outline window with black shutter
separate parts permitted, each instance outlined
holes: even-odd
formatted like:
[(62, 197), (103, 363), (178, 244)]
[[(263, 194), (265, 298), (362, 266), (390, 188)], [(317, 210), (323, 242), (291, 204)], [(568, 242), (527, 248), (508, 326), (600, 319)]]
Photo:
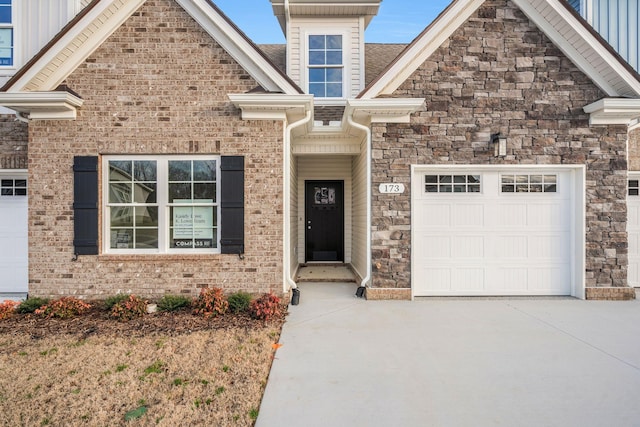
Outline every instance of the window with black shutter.
[(244, 156), (221, 156), (221, 252), (225, 254), (240, 254), (244, 253)]
[(75, 254), (80, 255), (94, 255), (98, 254), (98, 157), (94, 156), (76, 156), (74, 159), (73, 171), (74, 169), (74, 201), (73, 205), (74, 213), (74, 241)]

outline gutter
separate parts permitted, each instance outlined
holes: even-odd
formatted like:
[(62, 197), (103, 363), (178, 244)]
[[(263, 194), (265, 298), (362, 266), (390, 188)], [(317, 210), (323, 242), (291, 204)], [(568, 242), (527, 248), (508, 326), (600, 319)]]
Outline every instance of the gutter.
[(285, 232), (284, 247), (284, 253), (285, 257), (284, 268), (285, 281), (288, 286), (286, 290), (293, 289), (297, 290), (297, 285), (291, 277), (291, 268), (290, 261), (291, 253), (290, 230), (290, 216), (291, 208), (290, 203), (291, 197), (291, 177), (290, 173), (291, 167), (291, 134), (294, 128), (301, 126), (310, 122), (312, 117), (312, 111), (311, 109), (306, 112), (305, 117), (286, 126), (284, 133), (284, 139), (285, 143), (284, 152), (284, 202), (284, 228)]
[(372, 276), (371, 272), (372, 268), (371, 253), (372, 242), (371, 229), (372, 220), (371, 205), (372, 194), (371, 148), (371, 131), (369, 127), (358, 123), (353, 120), (352, 114), (347, 114), (347, 123), (352, 126), (365, 132), (367, 141), (366, 146), (366, 201), (367, 210), (366, 227), (367, 231), (366, 236), (366, 271), (365, 276), (362, 280), (356, 295), (362, 296), (366, 287), (370, 281)]

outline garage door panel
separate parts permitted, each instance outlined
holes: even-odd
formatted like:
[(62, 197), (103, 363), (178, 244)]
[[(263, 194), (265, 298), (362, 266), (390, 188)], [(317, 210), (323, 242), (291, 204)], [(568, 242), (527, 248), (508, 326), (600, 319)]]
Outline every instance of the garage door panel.
[(627, 198), (628, 212), (627, 222), (628, 242), (628, 280), (629, 286), (636, 287), (640, 287), (640, 197), (635, 193), (638, 193), (637, 182), (631, 185), (631, 180), (635, 181), (640, 180), (640, 174), (630, 172), (629, 177), (630, 183), (629, 188), (634, 187), (634, 191), (629, 193)]
[(454, 227), (476, 227), (483, 226), (485, 222), (485, 206), (481, 204), (457, 204), (453, 210), (452, 208), (453, 217), (451, 222)]
[[(412, 284), (414, 295), (567, 295), (571, 293), (572, 208), (570, 195), (558, 193), (501, 193), (499, 169), (478, 173), (482, 178), (482, 193), (466, 194), (439, 193), (423, 194), (414, 200), (414, 240), (413, 245), (414, 279)], [(559, 181), (558, 188), (571, 188), (569, 172), (558, 173)], [(420, 182), (422, 177), (416, 177), (413, 182)]]
[(464, 236), (456, 236), (452, 238), (453, 245), (452, 243), (451, 257), (458, 259), (461, 258), (484, 258), (485, 236)]
[[(3, 174), (2, 183), (3, 191), (0, 197), (0, 293), (26, 293), (28, 285), (28, 265), (27, 214), (27, 196), (20, 196), (6, 195), (5, 190), (14, 191), (12, 187), (5, 188), (6, 183), (16, 183), (12, 176), (11, 180)], [(25, 182), (23, 177), (19, 177), (20, 181)]]

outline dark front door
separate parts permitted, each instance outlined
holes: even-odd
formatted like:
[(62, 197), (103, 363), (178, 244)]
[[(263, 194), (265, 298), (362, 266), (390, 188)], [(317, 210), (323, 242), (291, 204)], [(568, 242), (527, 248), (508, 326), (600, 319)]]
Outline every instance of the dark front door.
[(305, 198), (306, 212), (305, 224), (306, 256), (306, 261), (335, 261), (340, 262), (344, 261), (344, 210), (343, 181), (306, 181), (306, 194)]

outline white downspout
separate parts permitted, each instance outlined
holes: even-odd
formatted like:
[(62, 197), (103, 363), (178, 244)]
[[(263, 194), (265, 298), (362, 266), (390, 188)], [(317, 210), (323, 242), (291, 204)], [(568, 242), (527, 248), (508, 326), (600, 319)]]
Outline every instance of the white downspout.
[(291, 195), (291, 177), (290, 173), (291, 167), (291, 134), (293, 129), (309, 122), (312, 117), (310, 109), (303, 118), (286, 126), (284, 133), (284, 184), (284, 228), (285, 232), (284, 239), (284, 268), (285, 282), (288, 286), (285, 292), (291, 289), (296, 289), (297, 285), (291, 277), (291, 263), (290, 265), (291, 255), (290, 229)]
[(367, 209), (366, 222), (366, 249), (367, 253), (366, 262), (366, 271), (365, 276), (362, 280), (360, 286), (363, 287), (367, 286), (371, 279), (372, 262), (371, 259), (371, 248), (372, 244), (371, 229), (372, 218), (371, 207), (371, 200), (372, 186), (371, 182), (372, 178), (371, 167), (371, 131), (369, 127), (358, 123), (353, 120), (352, 114), (347, 114), (347, 122), (354, 127), (363, 130), (366, 135), (366, 205)]

